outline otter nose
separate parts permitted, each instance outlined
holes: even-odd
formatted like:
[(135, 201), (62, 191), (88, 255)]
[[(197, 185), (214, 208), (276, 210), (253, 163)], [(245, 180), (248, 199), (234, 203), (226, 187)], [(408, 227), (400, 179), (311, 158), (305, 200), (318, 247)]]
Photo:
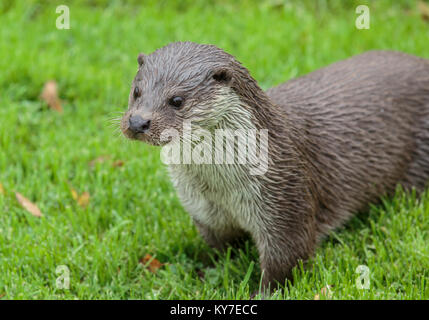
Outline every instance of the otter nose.
[(150, 120), (146, 120), (141, 117), (142, 116), (136, 115), (134, 115), (129, 118), (129, 128), (132, 132), (137, 133), (144, 133), (148, 131), (150, 126)]

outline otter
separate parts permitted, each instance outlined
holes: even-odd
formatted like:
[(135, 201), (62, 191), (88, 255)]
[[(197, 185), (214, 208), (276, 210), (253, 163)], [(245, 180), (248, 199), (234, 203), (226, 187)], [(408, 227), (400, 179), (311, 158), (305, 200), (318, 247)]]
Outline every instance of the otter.
[(346, 59), (264, 91), (241, 63), (231, 55), (216, 46), (177, 41), (161, 48), (149, 55), (138, 54), (138, 73), (133, 82), (129, 97), (129, 106), (121, 121), (121, 130), (126, 137), (154, 145), (165, 145), (161, 138), (163, 131), (172, 128), (183, 134), (182, 123), (190, 120), (193, 127), (213, 132), (218, 129), (268, 130), (268, 165), (265, 173), (257, 175), (249, 173), (248, 164), (214, 164), (177, 163), (168, 165), (173, 184), (184, 207), (191, 215), (198, 230), (210, 246), (220, 249), (246, 235), (250, 235), (258, 249), (262, 274), (262, 287), (268, 289), (292, 279), (291, 271), (298, 261), (309, 259), (324, 236), (382, 197), (392, 195), (398, 185), (407, 190), (414, 188), (419, 192), (426, 187), (429, 177), (429, 60), (394, 51), (371, 51)]

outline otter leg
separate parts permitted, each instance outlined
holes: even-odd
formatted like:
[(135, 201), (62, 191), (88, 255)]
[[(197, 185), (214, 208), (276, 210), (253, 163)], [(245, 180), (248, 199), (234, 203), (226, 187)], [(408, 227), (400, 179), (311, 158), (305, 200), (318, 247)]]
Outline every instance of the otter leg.
[(299, 260), (306, 260), (313, 253), (316, 243), (316, 239), (315, 235), (308, 238), (309, 234), (304, 233), (305, 237), (300, 236), (297, 234), (283, 233), (279, 231), (277, 234), (266, 232), (260, 234), (254, 238), (258, 248), (262, 274), (262, 291), (272, 291), (277, 288), (278, 284), (283, 285), (287, 279), (292, 281), (292, 269), (297, 265)]

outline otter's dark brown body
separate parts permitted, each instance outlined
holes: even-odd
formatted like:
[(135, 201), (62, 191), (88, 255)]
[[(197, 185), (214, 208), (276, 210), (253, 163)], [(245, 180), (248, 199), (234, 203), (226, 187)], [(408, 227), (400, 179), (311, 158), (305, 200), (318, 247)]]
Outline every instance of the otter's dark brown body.
[[(278, 220), (284, 231), (284, 247), (289, 249), (294, 257), (288, 262), (289, 256), (285, 256), (283, 262), (271, 261), (279, 267), (269, 267), (268, 270), (274, 270), (271, 276), (281, 281), (289, 272), (288, 266), (295, 264), (295, 258), (306, 258), (312, 252), (317, 241), (330, 230), (339, 226), (354, 214), (368, 208), (368, 204), (376, 201), (382, 196), (392, 194), (398, 184), (409, 190), (412, 186), (421, 191), (429, 180), (429, 64), (427, 60), (397, 52), (381, 51), (371, 51), (331, 65), (302, 77), (290, 81), (268, 90), (267, 94), (273, 103), (279, 106), (287, 119), (285, 126), (276, 122), (277, 134), (270, 146), (275, 157), (276, 169), (270, 171), (279, 181), (294, 181), (298, 186), (286, 187), (283, 195), (272, 200), (278, 204)], [(292, 144), (297, 160), (295, 164), (298, 178), (291, 177), (290, 163), (278, 151), (290, 150)], [(267, 197), (278, 189), (267, 183), (265, 191)], [(286, 139), (286, 143), (275, 143)]]
[[(139, 71), (134, 81), (130, 97), (130, 106), (122, 121), (122, 129), (128, 137), (159, 145), (159, 132), (168, 127), (180, 128), (183, 119), (194, 119), (199, 126), (209, 130), (227, 127), (269, 129), (269, 165), (266, 174), (251, 177), (241, 166), (211, 165), (171, 165), (170, 170), (174, 184), (185, 207), (192, 216), (203, 237), (213, 246), (219, 248), (245, 232), (251, 235), (259, 249), (264, 287), (289, 277), (292, 269), (299, 259), (306, 259), (312, 254), (319, 240), (331, 230), (347, 221), (354, 214), (363, 210), (383, 196), (392, 194), (398, 184), (408, 189), (422, 190), (429, 180), (429, 61), (401, 53), (386, 51), (372, 51), (338, 62), (302, 77), (287, 82), (264, 92), (241, 64), (235, 58), (214, 46), (186, 42), (171, 44), (147, 56), (139, 56)], [(146, 126), (143, 131), (130, 130), (130, 116), (136, 116)], [(175, 110), (168, 107), (174, 95)], [(184, 106), (177, 108), (177, 100)]]

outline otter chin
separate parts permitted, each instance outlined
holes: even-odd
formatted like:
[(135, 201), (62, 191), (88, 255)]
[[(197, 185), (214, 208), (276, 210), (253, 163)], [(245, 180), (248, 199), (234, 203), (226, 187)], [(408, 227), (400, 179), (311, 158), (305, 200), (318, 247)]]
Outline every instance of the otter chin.
[(122, 131), (124, 136), (129, 139), (132, 140), (140, 141), (147, 144), (155, 146), (159, 146), (163, 145), (161, 144), (149, 136), (143, 133), (135, 133), (128, 129)]
[[(237, 138), (249, 139), (254, 132), (267, 133), (267, 156), (266, 169), (259, 174), (253, 174), (248, 170), (255, 162), (255, 157), (247, 156), (248, 163), (176, 163), (168, 165), (170, 175), (184, 208), (188, 211), (204, 239), (214, 248), (223, 249), (240, 238), (250, 235), (258, 249), (264, 289), (273, 289), (287, 280), (292, 280), (292, 270), (300, 260), (309, 259), (322, 239), (330, 232), (346, 223), (353, 215), (366, 210), (383, 196), (392, 195), (399, 184), (406, 190), (423, 191), (429, 180), (429, 60), (394, 51), (370, 51), (330, 65), (298, 78), (290, 80), (266, 91), (262, 90), (246, 68), (235, 58), (216, 46), (177, 41), (148, 54), (138, 55), (138, 70), (131, 87), (128, 108), (120, 124), (125, 137), (154, 145), (163, 145), (161, 137), (167, 130), (183, 133), (184, 124), (188, 122), (210, 133), (220, 129), (238, 131)], [(234, 146), (226, 151), (227, 156), (240, 151)], [(206, 150), (217, 149), (211, 145)]]

